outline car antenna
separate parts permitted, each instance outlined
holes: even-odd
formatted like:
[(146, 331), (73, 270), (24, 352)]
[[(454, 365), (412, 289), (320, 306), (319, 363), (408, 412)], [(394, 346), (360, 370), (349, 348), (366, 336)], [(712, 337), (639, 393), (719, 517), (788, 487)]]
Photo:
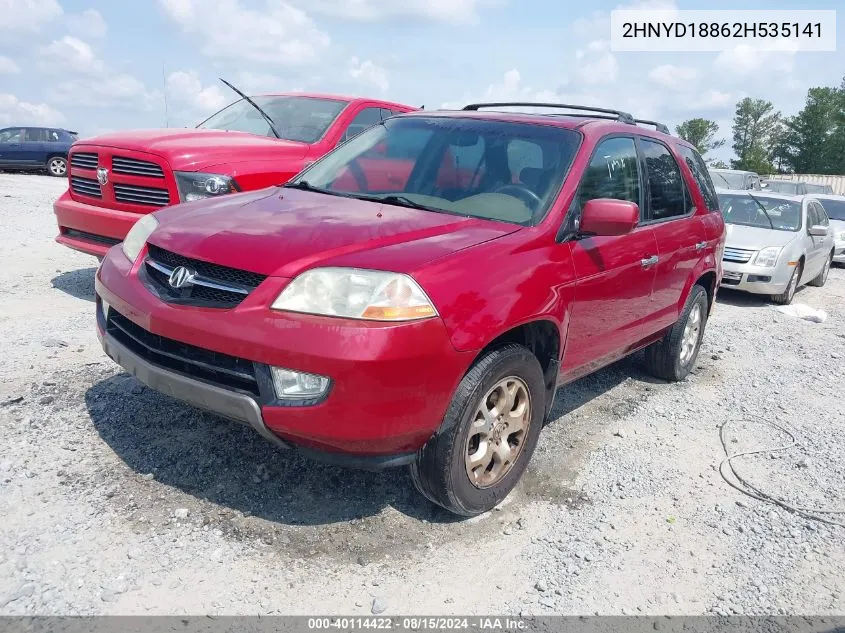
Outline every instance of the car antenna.
[(268, 123), (275, 136), (280, 139), (281, 137), (276, 128), (275, 123), (272, 118), (249, 97), (223, 78), (218, 79), (239, 95), (259, 112), (259, 113)]

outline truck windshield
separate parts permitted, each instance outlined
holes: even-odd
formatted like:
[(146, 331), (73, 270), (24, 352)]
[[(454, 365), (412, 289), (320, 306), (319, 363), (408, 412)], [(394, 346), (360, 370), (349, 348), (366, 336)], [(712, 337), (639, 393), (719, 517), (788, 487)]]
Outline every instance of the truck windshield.
[(720, 206), (725, 222), (731, 224), (794, 232), (799, 230), (801, 226), (801, 203), (797, 201), (787, 200), (758, 195), (755, 191), (755, 195), (719, 195)]
[(550, 126), (463, 118), (413, 115), (388, 119), (355, 137), (302, 172), (288, 186), (432, 211), (530, 225), (542, 218), (557, 196), (580, 142), (581, 135), (576, 131)]
[[(313, 143), (320, 139), (347, 104), (347, 101), (301, 96), (257, 96), (252, 98), (274, 121), (281, 139), (306, 143)], [(197, 126), (200, 129), (212, 129), (243, 132), (276, 138), (268, 123), (256, 109), (245, 100), (242, 99), (231, 104)]]

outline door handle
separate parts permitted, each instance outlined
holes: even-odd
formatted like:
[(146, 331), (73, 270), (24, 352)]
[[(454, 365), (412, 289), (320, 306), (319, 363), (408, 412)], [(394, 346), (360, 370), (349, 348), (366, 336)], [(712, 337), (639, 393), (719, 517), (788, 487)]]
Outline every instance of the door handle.
[(653, 265), (658, 263), (659, 259), (657, 255), (654, 255), (648, 258), (641, 259), (641, 266), (645, 268)]
[(707, 241), (703, 241), (696, 244), (695, 247), (696, 251), (698, 251), (702, 250), (707, 247), (708, 243)]

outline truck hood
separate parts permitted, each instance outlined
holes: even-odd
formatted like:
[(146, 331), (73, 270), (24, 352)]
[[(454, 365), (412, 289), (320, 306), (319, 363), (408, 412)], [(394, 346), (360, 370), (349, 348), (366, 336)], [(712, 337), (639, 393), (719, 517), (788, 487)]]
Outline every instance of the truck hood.
[(150, 243), (184, 256), (267, 275), (291, 277), (308, 268), (320, 265), (363, 266), (398, 272), (411, 272), (421, 264), (492, 239), (506, 235), (520, 229), (519, 225), (394, 206), (298, 190), (274, 187), (266, 189), (174, 206), (154, 213), (160, 224), (149, 238)]
[(158, 129), (136, 130), (102, 135), (78, 141), (75, 145), (93, 145), (151, 153), (164, 158), (174, 170), (200, 170), (205, 166), (231, 161), (234, 153), (248, 153), (250, 160), (279, 159), (289, 155), (291, 159), (301, 159), (310, 146), (306, 144), (250, 134), (241, 132), (186, 128), (182, 129)]
[(725, 245), (731, 247), (752, 250), (759, 250), (771, 246), (784, 246), (799, 236), (800, 232), (776, 230), (732, 224), (726, 224), (727, 235)]

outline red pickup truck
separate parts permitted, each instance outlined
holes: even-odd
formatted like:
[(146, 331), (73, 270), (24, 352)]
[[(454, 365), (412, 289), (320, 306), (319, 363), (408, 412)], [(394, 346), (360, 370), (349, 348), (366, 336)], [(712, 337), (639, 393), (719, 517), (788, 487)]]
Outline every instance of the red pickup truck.
[[(425, 496), (456, 514), (471, 515), (491, 509), (511, 491), (526, 467), (554, 403), (556, 391), (572, 381), (641, 349), (650, 372), (667, 381), (683, 380), (694, 366), (722, 274), (725, 226), (705, 163), (692, 145), (624, 112), (559, 105), (562, 115), (483, 112), (480, 105), (460, 111), (418, 112), (392, 117), (321, 158), (283, 186), (180, 205), (141, 217), (120, 245), (111, 248), (95, 275), (97, 333), (108, 356), (154, 389), (244, 423), (274, 443), (339, 463), (370, 468), (409, 465), (414, 483)], [(393, 171), (398, 158), (404, 171)]]
[(369, 99), (320, 94), (284, 93), (243, 98), (231, 104), (192, 129), (161, 129), (121, 132), (78, 141), (70, 148), (68, 164), (69, 189), (53, 204), (59, 231), (56, 241), (69, 247), (102, 258), (110, 247), (120, 242), (139, 216), (173, 204), (284, 183), (306, 166), (341, 143), (388, 117), (417, 109), (406, 105)]

